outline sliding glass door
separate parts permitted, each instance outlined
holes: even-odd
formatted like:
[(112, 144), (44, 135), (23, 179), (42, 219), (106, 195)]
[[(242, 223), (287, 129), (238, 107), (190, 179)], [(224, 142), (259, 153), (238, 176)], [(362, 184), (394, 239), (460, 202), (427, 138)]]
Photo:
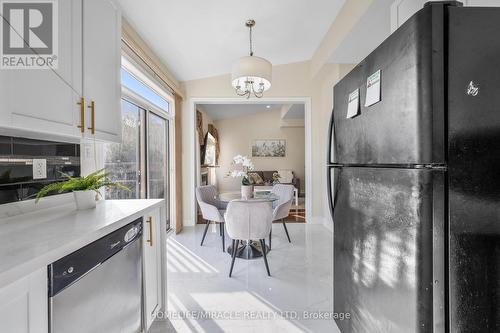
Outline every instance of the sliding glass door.
[[(168, 195), (169, 191), (168, 182), (168, 172), (169, 168), (168, 155), (169, 140), (168, 125), (168, 120), (152, 112), (148, 112), (147, 115), (147, 172), (147, 197), (157, 199), (161, 198), (168, 201)], [(169, 216), (169, 206), (167, 203), (166, 208), (166, 216)]]
[(141, 118), (144, 110), (132, 103), (122, 99), (121, 107), (122, 109), (122, 144), (105, 144), (105, 165), (106, 171), (110, 173), (112, 180), (126, 186), (130, 191), (119, 189), (107, 189), (105, 195), (106, 199), (138, 199), (142, 197), (141, 192), (141, 145), (142, 141), (141, 136)]
[(141, 107), (128, 100), (122, 99), (122, 144), (113, 143), (105, 145), (105, 167), (111, 179), (124, 185), (131, 191), (113, 188), (106, 191), (105, 199), (139, 199), (144, 198), (165, 199), (165, 215), (167, 219), (167, 228), (169, 228), (170, 213), (169, 182), (169, 120), (154, 112)]
[(144, 198), (165, 199), (165, 217), (167, 221), (167, 228), (170, 228), (169, 156), (170, 135), (169, 131), (172, 114), (171, 106), (172, 100), (171, 96), (158, 85), (143, 74), (128, 61), (122, 61), (127, 65), (121, 69), (122, 93), (122, 143), (105, 144), (105, 167), (111, 179), (128, 187), (130, 191), (119, 189), (111, 189), (105, 193), (106, 199), (139, 199)]

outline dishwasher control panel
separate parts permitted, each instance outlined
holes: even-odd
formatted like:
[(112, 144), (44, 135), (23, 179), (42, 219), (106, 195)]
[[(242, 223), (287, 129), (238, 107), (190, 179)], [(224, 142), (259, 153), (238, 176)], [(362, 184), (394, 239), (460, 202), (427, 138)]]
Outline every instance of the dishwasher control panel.
[(122, 249), (129, 243), (142, 236), (142, 217), (129, 224), (103, 237), (60, 259), (48, 266), (49, 282), (49, 297), (53, 297), (60, 292), (96, 267), (100, 265)]

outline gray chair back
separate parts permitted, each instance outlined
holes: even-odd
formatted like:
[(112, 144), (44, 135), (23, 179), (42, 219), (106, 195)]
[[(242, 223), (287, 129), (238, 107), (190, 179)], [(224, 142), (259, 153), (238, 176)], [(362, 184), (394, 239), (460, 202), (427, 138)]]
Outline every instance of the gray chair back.
[(224, 222), (224, 219), (222, 215), (219, 211), (220, 207), (219, 206), (219, 202), (217, 198), (218, 192), (215, 186), (211, 185), (201, 186), (196, 188), (196, 198), (201, 210), (204, 219), (207, 220), (217, 222)]
[(277, 195), (279, 198), (274, 209), (273, 214), (273, 220), (276, 220), (286, 218), (289, 214), (290, 209), (293, 201), (294, 193), (294, 186), (286, 184), (275, 184), (272, 189), (272, 193)]
[(230, 238), (238, 240), (258, 240), (266, 238), (270, 232), (272, 224), (272, 207), (270, 202), (234, 200), (229, 203), (225, 215), (225, 220), (227, 232)]

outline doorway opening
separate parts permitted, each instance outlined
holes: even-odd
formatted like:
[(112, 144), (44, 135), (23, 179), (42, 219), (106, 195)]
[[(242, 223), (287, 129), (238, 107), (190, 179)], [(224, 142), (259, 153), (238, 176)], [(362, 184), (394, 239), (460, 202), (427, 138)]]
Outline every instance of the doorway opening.
[(189, 189), (192, 217), (185, 225), (192, 225), (204, 222), (199, 213), (195, 196), (195, 187), (202, 185), (215, 185), (220, 193), (236, 192), (240, 191), (241, 178), (233, 178), (229, 175), (233, 158), (238, 155), (247, 156), (252, 162), (255, 168), (252, 172), (254, 191), (270, 191), (275, 183), (291, 184), (294, 188), (294, 196), (287, 222), (310, 222), (311, 210), (311, 174), (310, 145), (311, 141), (310, 120), (310, 98), (284, 98), (249, 100), (222, 98), (220, 99), (191, 99), (192, 135), (193, 144), (190, 152), (193, 181)]

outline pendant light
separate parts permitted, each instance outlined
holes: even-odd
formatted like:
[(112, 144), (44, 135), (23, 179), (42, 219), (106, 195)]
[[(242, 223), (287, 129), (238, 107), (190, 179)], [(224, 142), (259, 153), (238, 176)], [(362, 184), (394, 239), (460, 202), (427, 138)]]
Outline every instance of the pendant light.
[(254, 56), (253, 52), (252, 35), (252, 29), (255, 25), (255, 21), (252, 19), (246, 21), (245, 25), (249, 28), (249, 56), (242, 57), (233, 65), (232, 72), (232, 85), (235, 90), (237, 95), (244, 96), (248, 99), (252, 95), (258, 98), (263, 97), (263, 93), (271, 87), (272, 65), (268, 60), (260, 57)]

